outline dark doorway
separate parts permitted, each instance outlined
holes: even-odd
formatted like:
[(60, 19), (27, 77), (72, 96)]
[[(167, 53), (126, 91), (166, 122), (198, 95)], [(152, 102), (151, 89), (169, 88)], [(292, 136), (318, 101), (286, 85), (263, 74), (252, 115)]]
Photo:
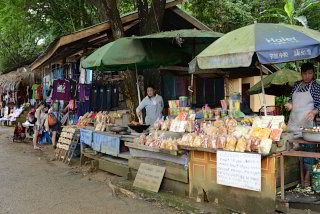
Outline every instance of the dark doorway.
[(250, 88), (250, 84), (249, 83), (247, 84), (242, 84), (242, 99), (247, 101), (248, 103), (249, 108), (250, 106), (250, 94), (249, 96), (247, 92)]

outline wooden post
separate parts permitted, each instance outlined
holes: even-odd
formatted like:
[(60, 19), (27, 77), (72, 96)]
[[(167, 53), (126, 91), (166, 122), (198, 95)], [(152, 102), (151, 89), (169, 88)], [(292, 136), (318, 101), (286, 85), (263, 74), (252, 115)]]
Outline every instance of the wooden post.
[(284, 157), (282, 154), (280, 157), (280, 173), (281, 189), (281, 199), (284, 200)]
[(225, 94), (225, 98), (229, 96), (229, 75), (225, 75), (224, 82)]
[(304, 175), (304, 167), (303, 158), (304, 157), (300, 158), (300, 174), (301, 184), (302, 188), (305, 188)]
[(264, 112), (264, 116), (267, 116), (266, 101), (265, 92), (263, 80), (263, 75), (262, 66), (263, 65), (259, 64), (261, 79), (262, 92), (263, 96), (263, 100)]

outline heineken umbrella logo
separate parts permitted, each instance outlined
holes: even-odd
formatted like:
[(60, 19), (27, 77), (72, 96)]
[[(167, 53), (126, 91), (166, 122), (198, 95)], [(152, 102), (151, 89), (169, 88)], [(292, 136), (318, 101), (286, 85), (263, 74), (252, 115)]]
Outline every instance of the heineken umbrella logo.
[(279, 44), (295, 43), (300, 42), (294, 37), (289, 37), (285, 38), (285, 37), (276, 38), (270, 37), (272, 38), (265, 38), (266, 41), (270, 44), (276, 44), (281, 45)]

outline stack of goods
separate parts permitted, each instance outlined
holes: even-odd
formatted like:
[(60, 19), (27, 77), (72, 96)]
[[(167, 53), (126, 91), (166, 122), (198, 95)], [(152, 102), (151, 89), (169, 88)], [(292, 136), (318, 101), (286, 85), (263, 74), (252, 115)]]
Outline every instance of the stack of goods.
[[(260, 128), (259, 125), (253, 126), (249, 126), (255, 122), (250, 119), (244, 119), (240, 122), (234, 119), (230, 118), (223, 120), (217, 120), (213, 122), (204, 121), (200, 122), (191, 119), (186, 115), (182, 115), (173, 120), (157, 121), (153, 128), (154, 132), (147, 136), (142, 135), (140, 138), (140, 144), (141, 144), (153, 147), (175, 150), (180, 146), (183, 148), (198, 147), (207, 149), (232, 151), (241, 152), (256, 152), (265, 155), (269, 154), (270, 152), (273, 141), (279, 141), (282, 131), (280, 128)], [(165, 139), (157, 134), (157, 130), (166, 131), (181, 132), (186, 133), (181, 139)], [(258, 117), (256, 124), (260, 122)]]
[(144, 135), (144, 134), (140, 136), (139, 140), (139, 144), (155, 148), (158, 148), (170, 150), (178, 150), (178, 139), (174, 139), (170, 138), (166, 139), (162, 135), (158, 136), (160, 135), (156, 132), (153, 133), (148, 135), (149, 136)]
[(95, 119), (95, 114), (93, 112), (89, 112), (79, 118), (79, 121), (77, 125), (80, 127), (84, 127), (90, 125), (88, 124), (93, 124)]
[(109, 112), (103, 111), (105, 112), (100, 111), (102, 112), (98, 112), (96, 115), (95, 131), (100, 131), (102, 132), (106, 130), (109, 125), (113, 125), (116, 124), (117, 120), (121, 120), (126, 113), (127, 112)]
[(182, 100), (169, 100), (168, 102), (169, 106), (168, 113), (170, 116), (178, 116), (180, 113), (185, 112), (189, 112), (191, 110), (188, 106), (187, 108), (187, 100), (186, 102), (183, 98)]
[(107, 125), (111, 123), (111, 119), (110, 114), (109, 116), (107, 112), (99, 112), (98, 114), (97, 112), (96, 118), (95, 131), (101, 131), (101, 132), (105, 131), (105, 130), (107, 126)]
[[(56, 154), (56, 159), (60, 160), (67, 161), (68, 155), (69, 152), (72, 158), (75, 147), (79, 142), (80, 134), (79, 129), (77, 129), (74, 127), (64, 127), (61, 134), (57, 145)], [(71, 146), (74, 144), (75, 144), (75, 146)]]

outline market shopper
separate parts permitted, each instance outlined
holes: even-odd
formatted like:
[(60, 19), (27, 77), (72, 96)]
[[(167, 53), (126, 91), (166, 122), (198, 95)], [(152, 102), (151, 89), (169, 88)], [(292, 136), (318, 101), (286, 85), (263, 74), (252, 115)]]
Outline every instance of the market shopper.
[(152, 125), (158, 119), (162, 117), (162, 113), (164, 106), (163, 100), (161, 96), (155, 93), (156, 92), (154, 86), (150, 85), (147, 88), (147, 96), (145, 97), (137, 108), (136, 110), (138, 118), (139, 117), (141, 117), (143, 108), (144, 109), (146, 109), (146, 116), (145, 121), (147, 125)]
[(38, 145), (40, 141), (40, 127), (41, 119), (40, 120), (41, 113), (42, 109), (43, 111), (44, 106), (43, 104), (39, 104), (35, 112), (35, 116), (36, 122), (34, 127), (33, 144), (34, 149), (41, 149), (38, 146)]
[(55, 112), (52, 107), (48, 112), (48, 124), (52, 133), (52, 143), (54, 150), (56, 147), (57, 141), (57, 137), (59, 130), (60, 132), (61, 122), (60, 124), (61, 119), (61, 115), (59, 111), (60, 110), (55, 109)]
[[(320, 105), (320, 87), (314, 79), (314, 67), (312, 63), (304, 63), (301, 67), (301, 72), (302, 80), (295, 83), (293, 87), (291, 96), (288, 103), (285, 107), (291, 112), (288, 124), (288, 130), (292, 132), (297, 136), (301, 136), (301, 127), (306, 128), (311, 128), (314, 126), (314, 122), (315, 116), (319, 113)], [(311, 158), (304, 158), (304, 166), (305, 186), (310, 186), (310, 174), (312, 171), (312, 166), (315, 162), (315, 159)], [(308, 145), (303, 145), (301, 146), (312, 150), (313, 148)]]
[(52, 144), (51, 138), (49, 134), (48, 114), (49, 107), (50, 106), (46, 105), (45, 106), (42, 113), (41, 112), (40, 121), (40, 132), (41, 136), (40, 140), (40, 144), (44, 144), (44, 140), (45, 141), (49, 144)]

